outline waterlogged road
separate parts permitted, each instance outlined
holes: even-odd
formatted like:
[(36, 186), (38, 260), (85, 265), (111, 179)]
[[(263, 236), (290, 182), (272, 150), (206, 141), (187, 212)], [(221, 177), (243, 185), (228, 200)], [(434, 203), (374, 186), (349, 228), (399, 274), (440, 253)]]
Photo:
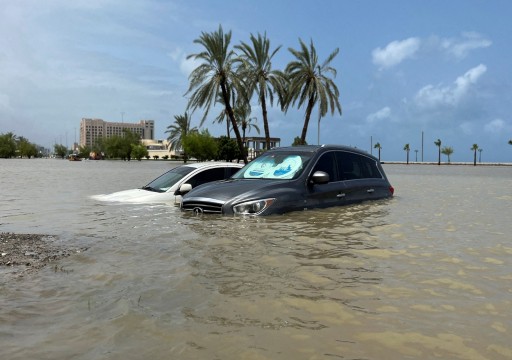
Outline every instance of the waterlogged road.
[(261, 218), (196, 217), (166, 205), (123, 205), (94, 202), (89, 196), (143, 185), (175, 164), (161, 161), (131, 162), (89, 162), (73, 163), (55, 160), (0, 160), (0, 231), (55, 234), (60, 245), (87, 247), (87, 251), (59, 260), (58, 264), (16, 281), (0, 282), (0, 359), (266, 359), (512, 359), (512, 262), (510, 210), (512, 205), (512, 167), (430, 166), (384, 165), (397, 194), (393, 199), (351, 206)]

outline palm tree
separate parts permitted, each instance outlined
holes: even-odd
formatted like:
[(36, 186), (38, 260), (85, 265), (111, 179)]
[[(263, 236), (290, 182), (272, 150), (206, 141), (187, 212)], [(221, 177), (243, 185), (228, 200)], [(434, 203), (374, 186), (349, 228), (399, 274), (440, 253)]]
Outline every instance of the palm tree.
[(231, 31), (225, 34), (221, 25), (217, 31), (210, 33), (202, 32), (201, 36), (193, 42), (204, 47), (204, 51), (187, 56), (188, 59), (192, 58), (203, 62), (189, 75), (190, 84), (187, 92), (190, 96), (187, 108), (193, 111), (199, 108), (205, 108), (204, 115), (201, 122), (202, 125), (208, 114), (210, 107), (218, 101), (218, 95), (222, 96), (226, 112), (230, 120), (231, 124), (236, 136), (237, 142), (245, 163), (247, 163), (247, 157), (231, 103), (231, 99), (235, 102), (237, 95), (246, 101), (245, 85), (242, 78), (236, 71), (234, 63), (236, 59), (234, 51), (229, 49), (231, 38)]
[(272, 59), (276, 53), (280, 50), (281, 46), (279, 46), (271, 52), (270, 47), (270, 42), (266, 35), (258, 34), (257, 38), (251, 33), (251, 45), (243, 42), (239, 45), (234, 47), (242, 52), (238, 59), (241, 63), (240, 72), (244, 78), (249, 89), (248, 93), (252, 94), (254, 90), (257, 94), (262, 113), (263, 122), (266, 141), (266, 149), (270, 149), (270, 135), (267, 110), (267, 98), (272, 107), (274, 99), (274, 93), (276, 93), (282, 106), (284, 102), (284, 91), (285, 77), (282, 71), (272, 70)]
[(410, 146), (408, 142), (404, 147), (403, 150), (406, 151), (407, 157), (407, 164), (409, 164), (409, 158)]
[(230, 138), (230, 120), (224, 104), (224, 101), (221, 95), (219, 94), (217, 101), (219, 103), (224, 107), (214, 121), (214, 123), (216, 122), (220, 124), (224, 122), (225, 120), (226, 126), (226, 134), (227, 138)]
[[(170, 149), (175, 150), (182, 149), (183, 141), (186, 135), (192, 132), (197, 132), (197, 127), (190, 128), (191, 123), (191, 119), (186, 111), (183, 115), (174, 115), (175, 120), (174, 124), (169, 125), (164, 133), (170, 133), (167, 139), (170, 143)], [(184, 153), (183, 155), (185, 164), (187, 161), (187, 155)]]
[(380, 163), (381, 155), (381, 151), (382, 147), (378, 141), (374, 146), (374, 148), (378, 149), (378, 159)]
[(447, 156), (448, 162), (449, 164), (450, 162), (450, 155), (453, 154), (454, 151), (452, 147), (448, 146), (445, 146), (441, 151), (441, 153)]
[(254, 123), (252, 123), (253, 120), (256, 121), (256, 117), (250, 117), (250, 108), (248, 104), (237, 107), (234, 111), (238, 122), (242, 130), (242, 139), (245, 147), (246, 139), (246, 131), (250, 131), (253, 127), (259, 135), (260, 131), (259, 127)]
[(477, 158), (476, 153), (479, 148), (477, 144), (475, 144), (477, 143), (473, 144), (471, 148), (469, 149), (474, 151), (474, 166), (476, 166), (476, 160)]
[(339, 52), (338, 48), (333, 51), (324, 62), (320, 66), (316, 50), (311, 40), (309, 47), (299, 38), (301, 49), (299, 50), (289, 48), (289, 51), (295, 56), (296, 60), (289, 63), (286, 68), (285, 72), (289, 82), (287, 98), (284, 108), (286, 112), (290, 105), (294, 105), (298, 102), (298, 108), (307, 103), (302, 132), (301, 137), (301, 141), (305, 144), (309, 121), (314, 106), (318, 103), (319, 107), (318, 112), (318, 121), (320, 124), (320, 119), (326, 115), (330, 108), (332, 116), (337, 109), (341, 116), (341, 106), (339, 100), (339, 91), (333, 80), (323, 74), (330, 73), (335, 78), (337, 71), (329, 65)]
[(433, 143), (438, 147), (438, 165), (442, 164), (441, 163), (441, 141), (440, 139), (436, 139), (438, 140)]
[(479, 153), (479, 163), (481, 163), (481, 154), (483, 150), (484, 149), (480, 148), (478, 149)]

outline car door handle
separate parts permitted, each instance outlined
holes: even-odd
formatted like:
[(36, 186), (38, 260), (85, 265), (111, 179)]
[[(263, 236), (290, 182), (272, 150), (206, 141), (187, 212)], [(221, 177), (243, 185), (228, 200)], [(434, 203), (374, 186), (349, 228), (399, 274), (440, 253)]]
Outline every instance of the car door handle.
[(371, 189), (369, 189), (368, 188), (367, 193), (373, 193), (375, 191), (372, 187)]
[(346, 196), (346, 194), (344, 193), (339, 193), (338, 195), (337, 193), (337, 198), (342, 198)]

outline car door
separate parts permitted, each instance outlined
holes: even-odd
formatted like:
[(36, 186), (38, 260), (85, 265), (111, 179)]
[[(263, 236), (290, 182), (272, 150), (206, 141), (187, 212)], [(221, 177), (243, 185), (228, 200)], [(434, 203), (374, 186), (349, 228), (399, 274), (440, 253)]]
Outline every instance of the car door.
[[(232, 167), (213, 167), (215, 168), (201, 169), (197, 172), (192, 173), (189, 178), (184, 179), (180, 185), (180, 187), (184, 184), (190, 184), (193, 189), (198, 186), (209, 182), (227, 179), (232, 176), (234, 172), (238, 171), (239, 169)], [(179, 194), (179, 187), (175, 194), (175, 204), (179, 204), (181, 200), (181, 194)]]
[(329, 182), (324, 184), (315, 184), (310, 181), (308, 183), (308, 191), (305, 202), (304, 208), (326, 207), (342, 205), (345, 203), (345, 187), (344, 182), (339, 179), (334, 150), (321, 154), (309, 176), (318, 171), (326, 172), (329, 176)]
[(346, 151), (339, 151), (336, 158), (341, 179), (344, 181), (346, 188), (346, 202), (353, 203), (377, 198), (381, 191), (381, 187), (382, 177), (379, 182), (378, 175), (372, 169), (371, 162), (370, 164), (371, 159), (361, 155)]

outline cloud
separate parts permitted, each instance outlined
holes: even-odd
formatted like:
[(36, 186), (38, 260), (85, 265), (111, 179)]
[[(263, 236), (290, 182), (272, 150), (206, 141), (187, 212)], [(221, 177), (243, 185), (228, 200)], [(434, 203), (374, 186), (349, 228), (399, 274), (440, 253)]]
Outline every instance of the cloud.
[(466, 57), (470, 51), (477, 49), (484, 48), (488, 47), (492, 45), (492, 41), (485, 38), (480, 34), (475, 32), (466, 32), (462, 34), (462, 38), (450, 38), (442, 39), (440, 45), (442, 50), (453, 56), (458, 59), (462, 59)]
[(437, 36), (433, 36), (423, 39), (414, 36), (404, 40), (396, 40), (391, 42), (383, 48), (378, 47), (372, 51), (372, 62), (382, 70), (390, 68), (416, 56), (420, 51), (424, 54), (434, 53), (445, 53), (459, 60), (467, 57), (470, 52), (477, 49), (487, 48), (492, 45), (492, 41), (477, 32), (464, 32), (459, 37), (445, 38), (440, 38)]
[(383, 49), (379, 47), (372, 51), (372, 59), (374, 64), (378, 66), (382, 69), (389, 68), (394, 66), (409, 58), (412, 58), (419, 49), (421, 44), (421, 39), (414, 37), (413, 37), (400, 41), (394, 41), (390, 43)]
[(367, 122), (371, 123), (379, 121), (390, 118), (391, 113), (391, 109), (387, 106), (369, 115), (366, 117)]
[(485, 131), (492, 134), (498, 134), (502, 132), (507, 129), (507, 124), (503, 120), (498, 118), (498, 119), (493, 120), (486, 124), (484, 128)]
[(487, 70), (487, 66), (481, 64), (466, 72), (464, 75), (458, 77), (451, 86), (435, 86), (430, 84), (419, 90), (415, 97), (415, 101), (418, 106), (422, 108), (433, 108), (441, 106), (455, 106), (466, 96), (471, 88)]

